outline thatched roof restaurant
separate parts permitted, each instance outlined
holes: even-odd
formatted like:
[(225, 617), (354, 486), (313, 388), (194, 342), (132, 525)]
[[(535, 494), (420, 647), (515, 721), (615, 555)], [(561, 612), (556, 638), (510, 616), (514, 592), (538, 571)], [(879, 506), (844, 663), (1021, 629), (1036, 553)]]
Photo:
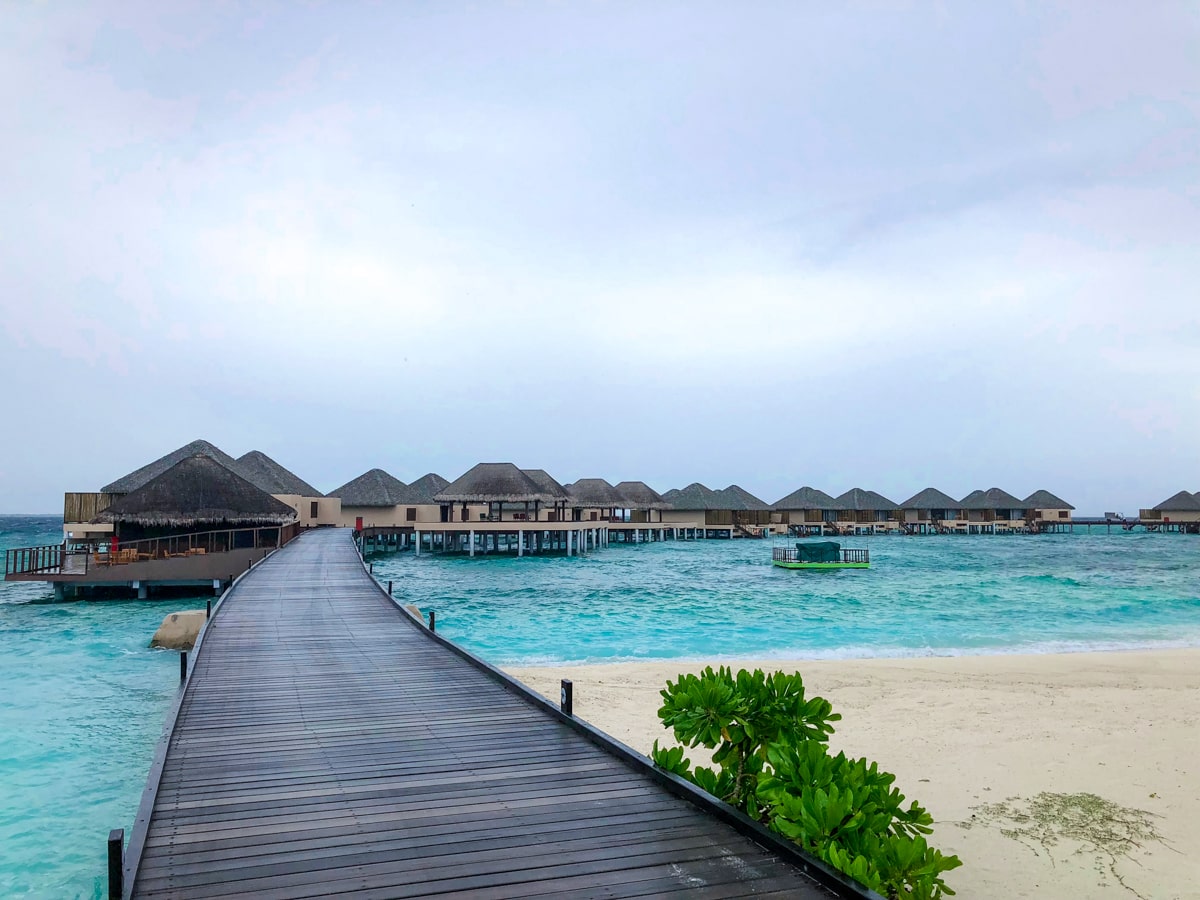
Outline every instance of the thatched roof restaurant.
[[(294, 510), (209, 456), (197, 455), (182, 460), (145, 484), (116, 501), (94, 520), (99, 523), (112, 523), (119, 526), (134, 526), (135, 530), (171, 533), (211, 529), (218, 527), (239, 528), (289, 524), (297, 518)], [(123, 536), (128, 536), (128, 528), (119, 528)]]
[(142, 487), (183, 460), (199, 455), (208, 457), (236, 472), (236, 460), (206, 440), (195, 440), (155, 460), (101, 488), (101, 494), (127, 494)]
[(233, 467), (234, 471), (263, 491), (275, 495), (297, 495), (303, 497), (318, 498), (324, 496), (318, 490), (262, 452), (255, 450), (247, 453), (237, 459)]
[(407, 502), (408, 488), (403, 482), (381, 469), (374, 468), (329, 493), (328, 496), (341, 499), (342, 509), (360, 507), (392, 507)]

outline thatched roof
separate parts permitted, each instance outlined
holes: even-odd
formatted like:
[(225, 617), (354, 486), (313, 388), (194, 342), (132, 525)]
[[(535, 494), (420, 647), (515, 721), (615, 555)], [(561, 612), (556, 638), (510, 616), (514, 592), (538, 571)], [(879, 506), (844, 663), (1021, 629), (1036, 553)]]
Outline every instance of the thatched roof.
[(115, 501), (92, 522), (99, 523), (128, 523), (148, 527), (184, 527), (225, 524), (232, 526), (279, 525), (295, 521), (296, 513), (291, 507), (281, 502), (207, 455), (196, 455), (182, 460), (146, 484)]
[(536, 485), (544, 492), (553, 496), (555, 500), (564, 501), (569, 500), (570, 496), (563, 485), (558, 482), (543, 469), (523, 469), (522, 472)]
[(575, 508), (625, 508), (626, 499), (608, 482), (601, 478), (583, 478), (566, 487), (571, 499), (569, 505)]
[(99, 492), (110, 494), (127, 494), (142, 487), (183, 460), (199, 455), (210, 457), (230, 469), (236, 472), (236, 461), (214, 445), (204, 440), (195, 440), (126, 475), (103, 487)]
[(1200, 511), (1200, 499), (1186, 491), (1181, 491), (1154, 507), (1153, 510), (1167, 512)]
[(910, 510), (929, 510), (938, 509), (943, 510), (960, 509), (959, 501), (945, 493), (933, 487), (928, 487), (899, 505), (901, 509)]
[(498, 502), (538, 502), (552, 504), (562, 499), (558, 494), (545, 491), (523, 471), (511, 463), (480, 463), (441, 490), (434, 498), (439, 502), (487, 503)]
[(662, 500), (670, 504), (672, 508), (678, 510), (697, 510), (722, 509), (718, 494), (700, 483), (693, 483), (681, 489), (674, 489), (665, 493)]
[(1024, 501), (1001, 489), (993, 487), (985, 491), (977, 490), (968, 495), (960, 502), (959, 508), (967, 510), (1022, 509), (1026, 509)]
[(1076, 508), (1064, 500), (1045, 490), (1038, 490), (1024, 500), (1024, 509), (1058, 509), (1072, 510)]
[(262, 452), (255, 450), (247, 453), (235, 460), (234, 471), (263, 491), (271, 494), (294, 495), (305, 497), (322, 497), (323, 495), (312, 486)]
[(738, 510), (767, 510), (771, 508), (768, 504), (734, 483), (717, 493), (720, 497), (721, 509)]
[(844, 508), (839, 502), (829, 494), (808, 486), (804, 486), (776, 502), (772, 507), (777, 510), (838, 510)]
[(876, 492), (858, 488), (854, 488), (835, 498), (843, 509), (869, 511), (894, 511), (899, 509), (898, 505)]
[(435, 473), (428, 473), (410, 484), (407, 489), (406, 502), (421, 505), (432, 505), (436, 503), (434, 497), (449, 484), (448, 480)]
[(614, 487), (624, 500), (622, 507), (627, 509), (646, 510), (655, 509), (659, 510), (669, 507), (663, 497), (642, 481), (622, 481)]
[(382, 469), (374, 468), (331, 492), (327, 496), (341, 499), (343, 508), (354, 507), (391, 507), (407, 502), (408, 490), (406, 485)]

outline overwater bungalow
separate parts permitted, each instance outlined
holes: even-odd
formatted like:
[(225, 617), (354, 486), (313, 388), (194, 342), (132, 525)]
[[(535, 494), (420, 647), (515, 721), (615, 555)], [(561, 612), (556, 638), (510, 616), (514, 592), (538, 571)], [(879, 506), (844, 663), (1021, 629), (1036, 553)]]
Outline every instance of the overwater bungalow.
[(208, 455), (201, 454), (181, 460), (138, 488), (121, 495), (96, 516), (92, 524), (109, 528), (105, 541), (71, 539), (57, 546), (11, 550), (6, 555), (5, 579), (50, 581), (58, 598), (77, 595), (82, 590), (96, 588), (131, 590), (144, 599), (151, 588), (165, 585), (210, 586), (217, 590), (230, 579), (294, 536), (298, 529), (296, 512)]
[(407, 485), (382, 469), (374, 468), (343, 485), (329, 492), (328, 496), (340, 500), (340, 525), (361, 531), (364, 527), (404, 527), (406, 514), (405, 505), (409, 496)]
[(1183, 533), (1200, 533), (1200, 497), (1187, 491), (1183, 490), (1150, 509), (1140, 509), (1139, 518), (1148, 531), (1173, 531)]
[(657, 521), (662, 523), (662, 512), (670, 506), (663, 497), (642, 481), (622, 481), (614, 486), (624, 500), (621, 508), (628, 513), (628, 521), (632, 523), (649, 523), (654, 521), (657, 513)]
[(777, 501), (773, 506), (775, 512), (774, 521), (782, 526), (786, 526), (790, 533), (800, 536), (809, 535), (823, 535), (827, 529), (836, 534), (837, 513), (841, 508), (840, 503), (829, 494), (809, 486), (804, 486)]
[[(730, 538), (751, 533), (750, 525), (756, 524), (761, 512), (769, 527), (770, 511), (767, 504), (735, 485), (720, 491), (715, 491), (697, 482), (680, 489), (674, 489), (663, 494), (663, 500), (670, 504), (670, 508), (662, 512), (662, 521), (668, 525), (688, 529), (700, 529), (705, 537)], [(763, 508), (749, 509), (759, 504)]]
[(977, 490), (968, 495), (960, 502), (960, 506), (967, 514), (967, 534), (985, 534), (1008, 533), (1027, 530), (1026, 505), (1024, 501), (1001, 489), (993, 487), (987, 490)]
[(837, 513), (837, 529), (840, 534), (852, 535), (863, 534), (883, 534), (900, 531), (900, 508), (897, 504), (876, 492), (859, 488), (853, 488), (835, 498), (840, 507)]
[(436, 500), (436, 496), (450, 484), (448, 480), (436, 473), (431, 472), (419, 478), (407, 486), (404, 519), (406, 523), (417, 523), (442, 521), (441, 514), (443, 505)]
[[(444, 507), (443, 522), (514, 521), (568, 521), (567, 506), (570, 498), (566, 491), (543, 470), (523, 470), (511, 463), (480, 463), (435, 494), (435, 500)], [(530, 473), (540, 473), (536, 482)]]
[(958, 529), (960, 525), (965, 529), (967, 516), (960, 507), (959, 501), (947, 494), (933, 487), (928, 487), (900, 504), (902, 530), (909, 534), (932, 534), (951, 533)]
[(341, 499), (336, 497), (327, 497), (311, 485), (264, 453), (256, 450), (242, 455), (233, 463), (233, 470), (260, 489), (292, 507), (296, 512), (301, 527), (315, 527), (321, 525), (335, 525), (341, 522)]
[(602, 520), (611, 522), (620, 521), (616, 512), (625, 508), (626, 500), (617, 489), (603, 478), (584, 478), (564, 487), (570, 498), (569, 507), (574, 521), (597, 521)]
[(772, 510), (770, 505), (737, 484), (731, 484), (722, 490), (715, 492), (722, 510), (728, 511), (733, 526), (737, 533), (746, 537), (760, 537), (770, 534), (772, 522)]
[(570, 510), (571, 499), (565, 488), (541, 469), (523, 470), (511, 463), (481, 463), (439, 491), (434, 498), (442, 507), (441, 522), (417, 527), (416, 548), (468, 553), (508, 553), (519, 556), (546, 551), (561, 551), (571, 555), (606, 545), (608, 541), (607, 524), (599, 522), (574, 522)]
[(1072, 531), (1072, 513), (1076, 508), (1059, 497), (1046, 490), (1037, 490), (1024, 500), (1026, 520), (1030, 530), (1038, 532)]
[(91, 541), (106, 540), (113, 532), (112, 526), (93, 521), (99, 513), (108, 508), (112, 502), (137, 489), (183, 460), (198, 455), (209, 457), (235, 471), (236, 460), (208, 441), (195, 440), (176, 449), (104, 486), (97, 492), (68, 492), (64, 494), (64, 538), (69, 542), (79, 544)]

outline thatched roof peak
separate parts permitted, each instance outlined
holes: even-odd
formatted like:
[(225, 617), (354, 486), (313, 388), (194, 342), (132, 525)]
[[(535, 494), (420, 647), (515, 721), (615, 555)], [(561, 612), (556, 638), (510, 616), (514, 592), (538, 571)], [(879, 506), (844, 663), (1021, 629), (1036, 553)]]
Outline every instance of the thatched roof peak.
[(527, 474), (512, 463), (480, 463), (442, 489), (434, 498), (439, 502), (484, 503), (503, 502), (537, 502), (552, 504), (564, 498), (556, 493), (545, 491)]
[(407, 502), (408, 488), (403, 482), (381, 469), (374, 468), (329, 493), (327, 496), (341, 499), (343, 508), (354, 507), (391, 507)]
[(626, 509), (647, 510), (655, 509), (659, 510), (669, 507), (663, 497), (642, 481), (623, 481), (614, 486), (625, 502), (621, 506)]
[(696, 482), (680, 489), (676, 489), (666, 492), (663, 496), (663, 500), (670, 504), (672, 509), (681, 510), (696, 510), (719, 509), (717, 493), (701, 483)]
[(190, 528), (199, 525), (227, 525), (234, 527), (281, 525), (296, 521), (295, 511), (208, 455), (199, 454), (180, 461), (144, 485), (115, 501), (93, 521), (99, 523), (128, 523), (148, 527)]
[(1037, 490), (1023, 501), (1025, 509), (1058, 509), (1072, 510), (1076, 508), (1059, 497), (1045, 490)]
[(977, 490), (968, 495), (959, 504), (960, 508), (967, 510), (1020, 509), (1025, 509), (1024, 501), (1001, 489), (994, 487), (986, 491)]
[(776, 502), (772, 507), (777, 510), (838, 510), (844, 507), (832, 496), (820, 490), (808, 486), (804, 486)]
[(1200, 511), (1200, 499), (1186, 491), (1181, 491), (1152, 508), (1157, 511), (1167, 512)]
[(910, 510), (931, 510), (935, 509), (946, 510), (960, 508), (959, 501), (947, 494), (933, 487), (928, 487), (899, 505), (901, 509)]
[(234, 464), (234, 471), (263, 491), (271, 494), (290, 495), (298, 495), (304, 497), (322, 497), (323, 495), (315, 488), (268, 456), (260, 451), (255, 450), (247, 453), (237, 459)]
[(422, 505), (432, 505), (436, 503), (435, 496), (448, 485), (449, 481), (438, 474), (430, 472), (418, 479), (407, 487), (407, 502)]
[(767, 510), (771, 508), (767, 503), (736, 484), (732, 484), (717, 493), (721, 509), (738, 510)]
[(583, 478), (565, 487), (571, 499), (570, 504), (573, 508), (625, 508), (626, 499), (609, 482), (601, 478)]
[(557, 500), (567, 500), (571, 497), (563, 485), (558, 482), (543, 469), (522, 469), (521, 471), (536, 485), (544, 492), (553, 496)]
[(894, 511), (899, 509), (897, 504), (876, 492), (859, 488), (852, 488), (836, 498), (842, 509), (868, 511)]
[(116, 494), (127, 494), (145, 485), (183, 460), (199, 455), (210, 457), (231, 470), (236, 471), (236, 460), (206, 440), (197, 439), (155, 460), (101, 488), (101, 493)]

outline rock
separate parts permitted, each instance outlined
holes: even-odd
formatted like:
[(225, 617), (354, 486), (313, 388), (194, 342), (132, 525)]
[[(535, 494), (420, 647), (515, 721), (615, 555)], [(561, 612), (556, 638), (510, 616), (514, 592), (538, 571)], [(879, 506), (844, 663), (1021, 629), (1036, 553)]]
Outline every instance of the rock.
[(201, 609), (173, 613), (165, 617), (151, 640), (151, 646), (175, 650), (191, 650), (206, 619), (206, 610)]
[(407, 612), (423, 624), (427, 624), (423, 615), (420, 610), (416, 605), (411, 604), (404, 607)]

